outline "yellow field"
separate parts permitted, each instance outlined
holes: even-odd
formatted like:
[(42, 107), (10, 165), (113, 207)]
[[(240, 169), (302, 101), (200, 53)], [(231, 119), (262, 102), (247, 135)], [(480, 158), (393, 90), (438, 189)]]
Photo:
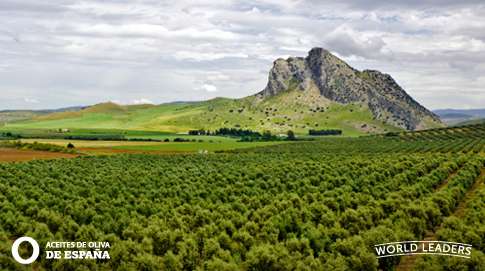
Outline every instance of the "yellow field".
[(88, 154), (137, 153), (186, 153), (209, 152), (247, 148), (289, 143), (285, 141), (259, 142), (239, 142), (233, 139), (229, 139), (213, 138), (219, 141), (210, 141), (206, 140), (201, 142), (197, 141), (183, 142), (159, 142), (125, 141), (76, 140), (56, 139), (23, 139), (20, 141), (27, 143), (31, 143), (35, 142), (48, 144), (52, 144), (66, 147), (68, 143), (72, 143), (75, 147), (75, 149), (83, 153)]
[(113, 141), (81, 140), (77, 140), (55, 139), (21, 139), (22, 142), (28, 143), (32, 143), (36, 142), (41, 143), (52, 144), (66, 147), (68, 143), (72, 143), (76, 148), (97, 148), (104, 147), (125, 146), (145, 146), (158, 145), (162, 143), (158, 142), (154, 142), (126, 141)]

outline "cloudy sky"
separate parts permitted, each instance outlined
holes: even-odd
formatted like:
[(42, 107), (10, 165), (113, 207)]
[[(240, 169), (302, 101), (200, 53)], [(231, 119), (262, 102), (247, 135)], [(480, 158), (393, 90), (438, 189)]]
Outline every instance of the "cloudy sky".
[(485, 7), (482, 0), (434, 0), (386, 1), (364, 0), (357, 1), (277, 0), (256, 1), (204, 0), (197, 1), (179, 0), (172, 1), (150, 0), (127, 1), (123, 0), (52, 0), (48, 1), (28, 0), (0, 0), (0, 109), (40, 108), (55, 108), (76, 105), (87, 105), (110, 100), (125, 104), (206, 99), (219, 96), (230, 97), (242, 97), (256, 92), (264, 88), (272, 61), (279, 57), (304, 56), (313, 47), (325, 47), (358, 69), (376, 69), (390, 74), (417, 100), (429, 108), (472, 108), (485, 107)]

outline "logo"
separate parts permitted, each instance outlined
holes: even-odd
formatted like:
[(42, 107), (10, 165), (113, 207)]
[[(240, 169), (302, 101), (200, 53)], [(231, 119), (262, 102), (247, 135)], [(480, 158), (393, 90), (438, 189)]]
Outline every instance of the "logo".
[[(34, 239), (30, 237), (24, 236), (25, 237), (21, 237), (14, 241), (13, 245), (11, 250), (13, 258), (19, 263), (25, 265), (30, 264), (33, 262), (38, 258), (40, 250), (38, 244)], [(24, 242), (29, 242), (33, 249), (32, 255), (28, 258), (24, 260), (19, 254), (19, 246)]]
[(404, 241), (400, 242), (396, 242), (379, 244), (374, 247), (378, 258), (383, 258), (387, 257), (426, 254), (440, 255), (458, 257), (467, 258), (471, 258), (472, 246), (473, 245), (460, 243), (443, 241)]

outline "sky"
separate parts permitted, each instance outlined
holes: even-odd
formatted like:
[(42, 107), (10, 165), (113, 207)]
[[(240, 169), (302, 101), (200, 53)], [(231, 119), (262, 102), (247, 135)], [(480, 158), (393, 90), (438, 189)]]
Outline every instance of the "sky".
[(242, 97), (256, 93), (265, 87), (272, 62), (279, 57), (305, 56), (312, 47), (324, 47), (357, 69), (376, 69), (389, 74), (416, 100), (430, 109), (447, 108), (485, 108), (485, 5), (482, 0), (433, 0), (385, 1), (363, 0), (358, 1), (294, 0), (239, 1), (223, 0), (176, 1), (154, 0), (48, 0), (0, 0), (0, 109), (42, 109), (91, 104), (108, 101), (126, 104), (155, 103), (202, 100), (218, 97)]

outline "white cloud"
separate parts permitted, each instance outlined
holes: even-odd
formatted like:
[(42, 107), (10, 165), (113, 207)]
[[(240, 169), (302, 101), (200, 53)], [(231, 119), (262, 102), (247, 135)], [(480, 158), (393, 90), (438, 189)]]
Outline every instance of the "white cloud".
[(336, 48), (339, 54), (345, 57), (348, 56), (359, 56), (371, 58), (377, 57), (380, 55), (381, 51), (386, 45), (381, 36), (382, 35), (365, 32), (359, 32), (346, 25), (342, 25), (331, 32), (327, 35), (325, 43), (332, 48)]
[(24, 98), (24, 102), (29, 103), (33, 103), (35, 104), (40, 102), (36, 99), (32, 98)]
[(228, 75), (215, 71), (217, 72), (209, 72), (207, 76), (207, 80), (212, 81), (227, 81), (231, 80), (231, 77)]
[(217, 92), (217, 87), (215, 85), (209, 84), (203, 84), (203, 85), (199, 87), (199, 89), (204, 90), (207, 92)]
[(80, 34), (87, 35), (112, 36), (122, 36), (134, 38), (139, 37), (166, 38), (181, 38), (200, 39), (223, 40), (234, 40), (238, 38), (238, 35), (228, 31), (213, 29), (205, 30), (192, 27), (171, 30), (161, 25), (144, 23), (138, 24), (133, 24), (130, 23), (121, 25), (101, 24), (97, 24), (95, 25), (87, 24), (75, 26), (74, 30)]
[(204, 61), (208, 61), (217, 60), (225, 58), (246, 58), (250, 57), (247, 54), (234, 52), (235, 53), (225, 53), (207, 52), (203, 52), (183, 51), (179, 51), (174, 54), (174, 57), (178, 60), (185, 60)]
[(258, 92), (265, 86), (268, 71), (276, 57), (305, 56), (307, 51), (316, 46), (325, 47), (359, 69), (377, 69), (390, 74), (424, 105), (432, 107), (482, 107), (485, 96), (481, 77), (485, 72), (485, 5), (479, 0), (382, 1), (366, 0), (359, 1), (261, 0), (246, 2), (227, 0), (215, 1), (207, 0), (151, 1), (51, 0), (47, 5), (34, 0), (1, 0), (0, 6), (0, 57), (4, 64), (0, 64), (0, 92), (5, 99), (0, 99), (0, 109), (26, 107), (24, 97), (39, 101), (28, 105), (39, 108), (47, 108), (100, 103), (115, 97), (124, 102), (139, 100), (143, 97), (157, 103), (179, 100), (201, 100), (218, 96), (240, 97)]
[(142, 98), (138, 99), (132, 100), (131, 104), (139, 105), (142, 104), (154, 104), (154, 102), (148, 99), (144, 98)]

